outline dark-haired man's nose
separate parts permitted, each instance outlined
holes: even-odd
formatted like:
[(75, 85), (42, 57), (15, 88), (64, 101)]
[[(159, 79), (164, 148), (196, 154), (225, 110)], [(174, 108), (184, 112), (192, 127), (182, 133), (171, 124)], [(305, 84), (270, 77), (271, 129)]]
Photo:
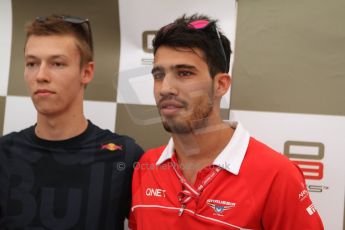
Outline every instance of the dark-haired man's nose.
[(177, 83), (173, 76), (170, 75), (172, 74), (167, 74), (161, 82), (160, 93), (162, 96), (167, 95), (177, 95), (177, 87), (176, 83)]

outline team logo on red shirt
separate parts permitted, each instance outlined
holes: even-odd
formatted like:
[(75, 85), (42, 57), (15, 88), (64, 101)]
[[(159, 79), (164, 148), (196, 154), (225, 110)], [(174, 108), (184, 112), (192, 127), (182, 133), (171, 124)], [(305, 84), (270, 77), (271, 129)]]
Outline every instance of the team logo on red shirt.
[(208, 206), (212, 208), (214, 210), (214, 214), (220, 216), (224, 216), (224, 211), (228, 210), (234, 207), (235, 207), (236, 203), (227, 201), (218, 200), (208, 199), (206, 202)]
[(313, 215), (316, 211), (316, 207), (315, 209), (314, 204), (312, 204), (306, 208), (306, 212), (307, 211), (309, 215)]

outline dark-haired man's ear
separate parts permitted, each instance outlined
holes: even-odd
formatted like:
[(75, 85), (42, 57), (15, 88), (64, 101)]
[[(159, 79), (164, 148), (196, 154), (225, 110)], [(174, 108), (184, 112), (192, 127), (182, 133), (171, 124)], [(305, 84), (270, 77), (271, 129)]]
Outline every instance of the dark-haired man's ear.
[(214, 91), (216, 96), (221, 97), (226, 94), (231, 85), (231, 77), (229, 74), (225, 73), (219, 73), (215, 76), (214, 81)]

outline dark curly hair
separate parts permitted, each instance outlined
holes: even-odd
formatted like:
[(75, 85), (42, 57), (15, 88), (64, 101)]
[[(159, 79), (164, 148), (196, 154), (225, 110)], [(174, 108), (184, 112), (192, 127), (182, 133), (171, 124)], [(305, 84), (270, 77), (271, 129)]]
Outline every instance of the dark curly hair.
[[(210, 74), (212, 77), (221, 72), (228, 73), (231, 53), (231, 47), (229, 39), (222, 33), (221, 33), (217, 27), (217, 22), (204, 15), (194, 14), (189, 17), (185, 15), (177, 19), (172, 23), (160, 28), (153, 40), (153, 50), (155, 55), (158, 48), (163, 45), (170, 47), (179, 47), (198, 48), (203, 51), (205, 60), (208, 65)], [(194, 28), (189, 24), (199, 20), (205, 20), (209, 22), (204, 28), (198, 29)]]

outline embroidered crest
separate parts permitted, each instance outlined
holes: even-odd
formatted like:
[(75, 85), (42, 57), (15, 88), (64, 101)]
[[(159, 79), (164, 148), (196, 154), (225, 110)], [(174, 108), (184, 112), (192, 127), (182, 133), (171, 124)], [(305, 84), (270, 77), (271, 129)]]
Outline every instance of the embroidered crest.
[(235, 207), (236, 203), (231, 202), (227, 201), (217, 200), (208, 199), (206, 203), (210, 207), (214, 210), (214, 214), (220, 216), (224, 216), (224, 211), (228, 210), (234, 207)]

